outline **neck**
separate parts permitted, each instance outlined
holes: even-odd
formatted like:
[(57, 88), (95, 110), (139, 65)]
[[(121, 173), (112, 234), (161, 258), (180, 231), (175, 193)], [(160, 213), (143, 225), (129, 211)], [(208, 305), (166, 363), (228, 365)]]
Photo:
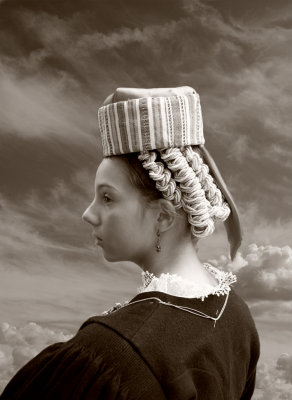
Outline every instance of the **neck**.
[(176, 274), (188, 280), (215, 285), (216, 281), (205, 269), (198, 257), (195, 246), (191, 240), (185, 241), (175, 246), (164, 247), (161, 252), (156, 252), (156, 254), (152, 254), (151, 258), (139, 266), (145, 271), (147, 270), (151, 273), (158, 277), (163, 273)]

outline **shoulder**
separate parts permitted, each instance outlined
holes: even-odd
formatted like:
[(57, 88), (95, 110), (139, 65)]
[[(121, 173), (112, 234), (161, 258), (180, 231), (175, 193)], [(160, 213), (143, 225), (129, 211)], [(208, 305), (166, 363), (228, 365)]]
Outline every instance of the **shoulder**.
[[(38, 399), (42, 398), (51, 399), (55, 398), (66, 399), (76, 398), (75, 395), (78, 392), (81, 398), (88, 391), (90, 392), (94, 380), (98, 372), (100, 375), (99, 384), (101, 388), (108, 378), (105, 373), (106, 370), (114, 379), (114, 375), (105, 364), (101, 356), (93, 352), (81, 343), (71, 339), (70, 341), (56, 343), (46, 348), (35, 357), (22, 368), (17, 373), (7, 385), (0, 399)], [(116, 386), (119, 382), (113, 380), (113, 385)]]
[[(136, 394), (141, 392), (141, 399), (155, 398), (154, 395), (159, 394), (159, 398), (164, 398), (160, 384), (155, 378), (147, 365), (133, 347), (116, 332), (100, 324), (89, 324), (78, 332), (74, 337), (67, 342), (54, 344), (46, 348), (22, 368), (8, 384), (0, 398), (4, 400), (43, 399), (49, 399), (76, 400), (81, 398), (85, 400), (104, 398), (134, 399)], [(148, 380), (147, 385), (143, 386), (144, 379)]]
[(234, 330), (240, 335), (242, 341), (246, 341), (249, 345), (251, 354), (256, 360), (259, 358), (260, 348), (260, 341), (259, 336), (256, 325), (251, 313), (250, 309), (248, 305), (242, 297), (232, 288), (230, 295), (230, 301), (229, 308), (228, 312), (232, 317), (231, 321), (234, 326)]
[(228, 308), (226, 310), (228, 315), (230, 315), (230, 321), (236, 324), (240, 327), (244, 327), (244, 332), (249, 331), (251, 335), (253, 335), (258, 341), (258, 335), (255, 323), (253, 318), (249, 307), (245, 300), (236, 292), (233, 288), (230, 292)]
[(103, 343), (107, 341), (109, 337), (112, 338), (117, 336), (116, 340), (122, 341), (135, 335), (147, 322), (151, 320), (151, 317), (157, 308), (157, 303), (149, 299), (149, 300), (136, 304), (130, 304), (106, 315), (93, 316), (86, 320), (81, 326), (75, 339), (89, 347), (97, 345), (94, 337), (99, 337), (99, 341), (98, 346), (103, 346)]

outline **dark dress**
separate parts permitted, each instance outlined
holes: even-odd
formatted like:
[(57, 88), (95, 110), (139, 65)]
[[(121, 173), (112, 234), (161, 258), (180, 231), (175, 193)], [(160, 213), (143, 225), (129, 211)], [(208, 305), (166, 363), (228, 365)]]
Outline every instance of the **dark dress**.
[[(85, 322), (74, 337), (67, 342), (53, 344), (44, 350), (21, 369), (7, 385), (0, 399), (5, 400), (27, 399), (32, 400), (62, 400), (124, 399), (147, 400), (165, 399), (176, 400), (240, 400), (251, 399), (255, 384), (256, 366), (259, 355), (259, 339), (254, 323), (247, 306), (241, 298), (231, 289), (226, 307), (221, 317), (217, 322), (168, 305), (177, 305), (195, 309), (215, 318), (222, 309), (227, 295), (209, 295), (205, 300), (179, 297), (156, 291), (140, 293), (132, 299), (128, 305), (107, 315), (92, 317)], [(151, 297), (155, 297), (169, 304), (161, 303)], [(147, 300), (132, 304), (131, 302), (143, 299)]]

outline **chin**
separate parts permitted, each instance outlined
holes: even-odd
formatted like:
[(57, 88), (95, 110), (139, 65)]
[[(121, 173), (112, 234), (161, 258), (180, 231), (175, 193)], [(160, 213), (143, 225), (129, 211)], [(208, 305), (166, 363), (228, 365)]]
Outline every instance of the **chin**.
[(111, 262), (117, 262), (128, 261), (132, 261), (129, 258), (124, 255), (123, 255), (108, 253), (104, 251), (103, 254), (104, 257), (106, 261)]
[(114, 262), (125, 261), (122, 258), (117, 256), (118, 255), (109, 254), (104, 252), (103, 257), (104, 255), (105, 260), (109, 262)]

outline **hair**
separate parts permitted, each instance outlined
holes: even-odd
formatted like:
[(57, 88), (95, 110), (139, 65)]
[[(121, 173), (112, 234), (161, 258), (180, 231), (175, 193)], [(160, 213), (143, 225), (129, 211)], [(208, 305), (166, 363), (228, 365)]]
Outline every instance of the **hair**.
[(193, 237), (200, 238), (208, 236), (212, 234), (215, 228), (215, 220), (225, 221), (228, 217), (230, 213), (230, 209), (221, 192), (209, 171), (209, 167), (205, 164), (200, 150), (198, 146), (185, 146), (180, 148), (170, 148), (116, 156), (123, 161), (127, 167), (130, 181), (148, 202), (162, 198), (169, 200), (174, 206), (177, 211), (182, 209), (186, 214), (190, 229)]
[(157, 190), (155, 182), (149, 177), (149, 173), (144, 168), (141, 162), (138, 158), (141, 152), (133, 152), (135, 153), (124, 154), (115, 156), (111, 156), (108, 158), (116, 158), (124, 163), (127, 169), (129, 179), (134, 188), (138, 190), (148, 204), (149, 203), (158, 199), (163, 198), (163, 193)]

